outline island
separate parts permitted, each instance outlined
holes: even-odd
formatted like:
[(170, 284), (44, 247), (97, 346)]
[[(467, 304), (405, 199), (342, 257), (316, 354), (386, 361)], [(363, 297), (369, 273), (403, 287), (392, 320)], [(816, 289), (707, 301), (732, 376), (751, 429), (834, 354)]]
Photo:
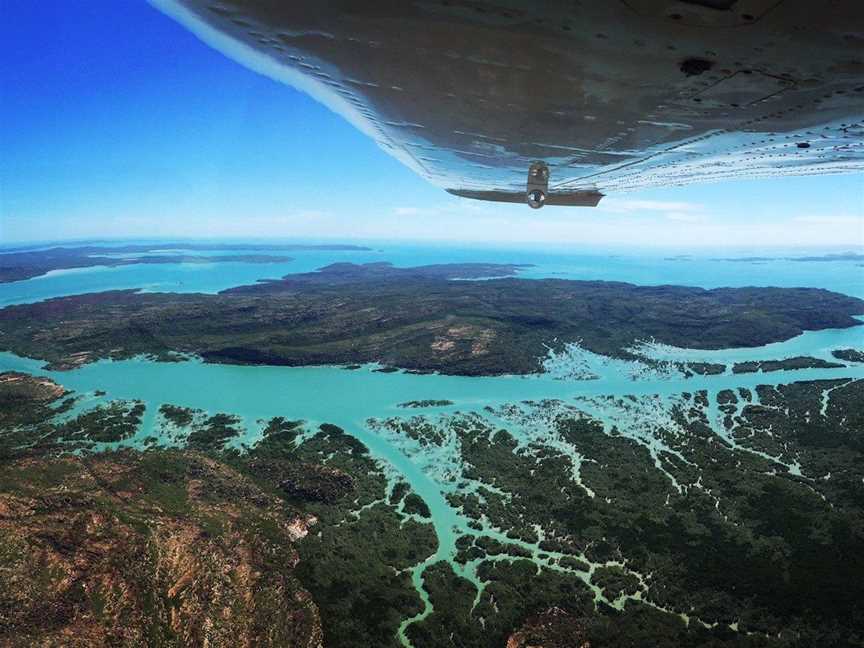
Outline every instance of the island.
[(716, 261), (723, 261), (753, 263), (759, 263), (779, 261), (813, 262), (860, 261), (864, 260), (864, 253), (848, 251), (841, 253), (831, 253), (819, 255), (783, 257), (773, 257), (759, 256), (716, 258), (712, 260)]
[(812, 368), (843, 368), (845, 365), (839, 363), (827, 361), (819, 358), (798, 356), (779, 360), (749, 361), (735, 363), (732, 368), (732, 372), (736, 374), (743, 373), (766, 372)]
[(864, 363), (864, 351), (856, 349), (839, 349), (832, 352), (833, 357), (845, 361), (859, 363)]
[[(361, 246), (345, 245), (255, 244), (237, 244), (215, 243), (211, 244), (169, 243), (147, 245), (93, 245), (65, 247), (0, 249), (0, 283), (27, 280), (57, 270), (104, 266), (113, 267), (136, 264), (196, 264), (232, 262), (239, 263), (284, 263), (294, 260), (290, 256), (262, 253), (305, 250), (362, 251), (370, 249)], [(190, 251), (243, 251), (248, 253), (231, 255), (209, 255), (183, 254)]]
[(443, 407), (454, 405), (453, 401), (445, 399), (424, 399), (422, 400), (413, 400), (398, 404), (397, 407), (404, 408), (420, 408)]
[(139, 355), (168, 360), (194, 355), (215, 363), (278, 365), (357, 365), (376, 362), (387, 370), (401, 369), (463, 375), (527, 374), (540, 371), (548, 349), (561, 350), (567, 342), (579, 341), (587, 351), (630, 359), (633, 344), (646, 339), (679, 347), (706, 349), (759, 346), (788, 339), (804, 331), (859, 326), (864, 301), (818, 288), (728, 288), (706, 289), (676, 286), (640, 286), (619, 282), (518, 278), (521, 265), (470, 263), (397, 268), (387, 263), (336, 263), (316, 271), (229, 289), (215, 295), (154, 293), (123, 290), (63, 297), (0, 309), (0, 349), (45, 361), (51, 368), (68, 370), (102, 358), (124, 359)]

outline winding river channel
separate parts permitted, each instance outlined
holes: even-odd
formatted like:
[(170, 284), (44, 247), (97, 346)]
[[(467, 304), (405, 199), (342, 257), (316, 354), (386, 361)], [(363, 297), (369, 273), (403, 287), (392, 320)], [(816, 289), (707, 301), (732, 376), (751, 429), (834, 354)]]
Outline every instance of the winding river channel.
[[(0, 352), (0, 371), (17, 370), (50, 377), (79, 395), (76, 412), (116, 398), (141, 401), (148, 407), (137, 435), (121, 443), (142, 448), (147, 437), (160, 436), (159, 406), (168, 403), (212, 413), (223, 412), (241, 417), (245, 433), (230, 443), (251, 446), (260, 438), (266, 421), (277, 416), (306, 421), (308, 431), (325, 422), (335, 424), (362, 442), (385, 467), (393, 482), (404, 481), (427, 502), (439, 544), (436, 553), (412, 569), (411, 576), (426, 609), (419, 616), (404, 620), (399, 634), (407, 646), (406, 627), (432, 612), (423, 584), (423, 569), (440, 560), (448, 560), (456, 573), (472, 581), (481, 593), (476, 560), (461, 564), (454, 561), (457, 539), (464, 535), (481, 535), (522, 546), (541, 567), (570, 571), (557, 563), (557, 555), (532, 544), (506, 537), (505, 531), (487, 524), (481, 531), (447, 501), (447, 493), (478, 487), (461, 477), (461, 457), (455, 442), (426, 446), (375, 423), (391, 417), (424, 416), (431, 420), (452, 415), (481, 417), (493, 425), (506, 427), (521, 445), (541, 440), (552, 445), (552, 435), (537, 420), (528, 425), (496, 417), (504, 406), (532, 401), (555, 401), (570, 406), (646, 446), (661, 471), (660, 452), (668, 452), (656, 430), (675, 425), (670, 415), (674, 404), (702, 390), (707, 396), (708, 421), (715, 433), (731, 447), (738, 447), (723, 423), (718, 407), (718, 392), (746, 388), (757, 398), (755, 387), (807, 380), (864, 380), (864, 364), (849, 363), (842, 368), (732, 373), (732, 363), (750, 360), (762, 361), (807, 356), (836, 362), (831, 350), (864, 347), (864, 325), (848, 329), (808, 332), (786, 341), (761, 347), (707, 351), (676, 348), (645, 342), (632, 349), (652, 364), (599, 357), (571, 343), (564, 352), (547, 356), (543, 373), (527, 376), (468, 377), (376, 371), (374, 364), (351, 370), (333, 366), (303, 367), (237, 366), (204, 363), (197, 359), (163, 364), (143, 358), (123, 361), (101, 361), (66, 372), (45, 371), (40, 361)], [(60, 295), (73, 292), (68, 276), (18, 284), (6, 303), (35, 300), (49, 297), (51, 281)], [(714, 375), (684, 375), (673, 362), (707, 362), (727, 365), (725, 372)], [(114, 273), (80, 273), (85, 289), (95, 289), (101, 277), (123, 276), (140, 270), (121, 269)], [(452, 406), (410, 409), (397, 407), (401, 403), (425, 400), (451, 401)], [(798, 464), (763, 455), (794, 473)], [(574, 573), (590, 585), (590, 575), (597, 566), (589, 562), (589, 570)], [(27, 299), (27, 284), (39, 288)], [(150, 268), (146, 272), (165, 273), (165, 268)], [(830, 400), (830, 390), (826, 389), (822, 401)], [(163, 437), (165, 445), (175, 442)]]
[[(706, 391), (715, 434), (734, 446), (717, 410), (717, 392), (742, 388), (755, 392), (757, 385), (774, 385), (803, 380), (864, 379), (864, 364), (830, 369), (812, 369), (734, 374), (729, 370), (719, 375), (686, 377), (677, 371), (596, 356), (575, 346), (559, 356), (549, 355), (545, 373), (528, 376), (470, 377), (377, 372), (372, 364), (353, 371), (337, 367), (272, 367), (207, 364), (197, 360), (166, 364), (142, 359), (97, 362), (68, 372), (43, 371), (41, 362), (5, 353), (0, 354), (0, 371), (15, 370), (49, 376), (82, 396), (76, 411), (113, 399), (139, 400), (147, 404), (147, 414), (137, 434), (123, 444), (142, 447), (145, 438), (161, 434), (156, 411), (165, 403), (212, 412), (225, 412), (240, 416), (246, 432), (232, 443), (252, 445), (260, 438), (265, 420), (277, 416), (307, 421), (309, 430), (326, 421), (339, 426), (365, 444), (387, 468), (393, 480), (405, 480), (428, 504), (438, 542), (438, 551), (413, 569), (412, 579), (427, 609), (417, 618), (403, 621), (402, 638), (406, 626), (432, 611), (421, 580), (425, 566), (447, 559), (457, 573), (473, 582), (482, 592), (474, 563), (455, 563), (456, 541), (461, 535), (481, 535), (523, 546), (541, 566), (556, 568), (554, 552), (541, 552), (538, 546), (506, 538), (504, 531), (490, 526), (479, 531), (468, 526), (469, 520), (447, 502), (446, 494), (466, 485), (456, 478), (461, 472), (459, 452), (450, 444), (427, 447), (372, 423), (374, 419), (427, 414), (430, 418), (456, 412), (492, 418), (489, 412), (506, 405), (528, 401), (552, 400), (564, 402), (645, 445), (656, 459), (664, 448), (654, 429), (671, 425), (671, 407), (685, 394)], [(864, 326), (849, 329), (809, 332), (788, 341), (757, 348), (702, 351), (645, 344), (640, 351), (655, 359), (718, 362), (782, 359), (802, 354), (829, 360), (831, 350), (864, 345)], [(545, 434), (541, 425), (519, 426), (511, 421), (504, 423), (519, 443), (527, 443)], [(401, 403), (427, 399), (452, 401), (452, 406), (406, 410), (397, 406)], [(588, 583), (595, 565), (588, 572), (576, 573)], [(798, 466), (784, 464), (787, 470), (796, 471)], [(625, 408), (617, 399), (629, 397)]]

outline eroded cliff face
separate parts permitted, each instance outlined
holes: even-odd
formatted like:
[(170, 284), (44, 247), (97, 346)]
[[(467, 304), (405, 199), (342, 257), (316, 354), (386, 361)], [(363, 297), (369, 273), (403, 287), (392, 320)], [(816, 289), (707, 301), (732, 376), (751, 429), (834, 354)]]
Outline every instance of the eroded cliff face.
[(292, 542), (306, 532), (314, 520), (291, 512), (279, 499), (266, 493), (230, 467), (192, 451), (124, 452), (82, 458), (24, 459), (3, 467), (0, 489), (0, 644), (15, 646), (175, 645), (190, 646), (322, 646), (322, 632), (317, 606), (292, 573), (299, 559)]

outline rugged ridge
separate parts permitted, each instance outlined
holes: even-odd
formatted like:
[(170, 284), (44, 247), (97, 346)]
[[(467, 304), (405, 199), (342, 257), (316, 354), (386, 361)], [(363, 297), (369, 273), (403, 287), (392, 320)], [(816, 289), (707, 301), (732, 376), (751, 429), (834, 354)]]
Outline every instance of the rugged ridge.
[(147, 452), (124, 451), (85, 458), (67, 457), (51, 460), (28, 458), (4, 466), (0, 489), (0, 551), (4, 575), (0, 582), (0, 644), (11, 646), (179, 645), (290, 646), (316, 648), (322, 645), (322, 630), (317, 606), (293, 574), (299, 557), (292, 544), (313, 520), (286, 512), (284, 505), (229, 467), (199, 453), (174, 451)]

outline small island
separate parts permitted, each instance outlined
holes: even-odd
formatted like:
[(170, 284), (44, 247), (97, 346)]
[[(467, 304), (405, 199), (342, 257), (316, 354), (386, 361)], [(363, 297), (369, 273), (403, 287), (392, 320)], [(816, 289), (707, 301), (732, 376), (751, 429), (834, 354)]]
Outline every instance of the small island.
[(841, 349), (832, 351), (832, 356), (838, 359), (850, 362), (864, 363), (864, 351), (853, 349)]
[(744, 373), (765, 372), (814, 368), (843, 368), (843, 364), (832, 362), (817, 358), (798, 356), (780, 360), (752, 361), (739, 362), (733, 365), (732, 372), (736, 374)]
[(427, 399), (425, 400), (413, 400), (398, 404), (397, 407), (404, 408), (419, 408), (442, 407), (450, 406), (454, 404), (453, 401), (441, 399)]
[(712, 259), (715, 261), (723, 261), (749, 263), (763, 263), (775, 261), (816, 262), (833, 262), (860, 261), (864, 260), (864, 253), (860, 253), (851, 251), (840, 253), (832, 253), (820, 255), (783, 257), (772, 257), (760, 256), (738, 257), (718, 258)]

